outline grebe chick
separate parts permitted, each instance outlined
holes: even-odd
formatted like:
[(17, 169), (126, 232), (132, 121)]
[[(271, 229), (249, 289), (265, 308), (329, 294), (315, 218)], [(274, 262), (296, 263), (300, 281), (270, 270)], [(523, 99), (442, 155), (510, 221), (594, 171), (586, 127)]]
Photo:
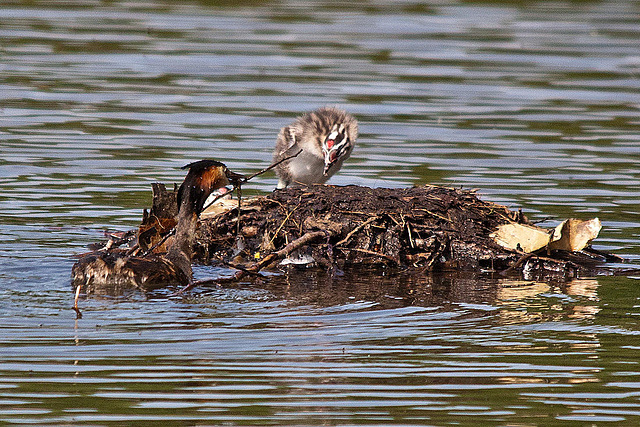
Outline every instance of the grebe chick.
[(161, 256), (153, 254), (146, 257), (127, 256), (125, 251), (110, 251), (86, 255), (72, 266), (72, 282), (74, 286), (134, 286), (146, 289), (152, 289), (171, 284), (188, 285), (192, 278), (191, 257), (198, 217), (202, 210), (206, 199), (212, 192), (231, 183), (236, 184), (243, 182), (245, 176), (229, 171), (224, 164), (214, 160), (201, 160), (185, 166), (189, 171), (177, 193), (178, 208), (177, 223), (173, 240), (166, 254)]
[(277, 188), (283, 188), (294, 185), (308, 185), (318, 183), (324, 183), (342, 167), (342, 163), (349, 157), (354, 147), (358, 134), (358, 125), (355, 118), (341, 109), (329, 107), (324, 107), (299, 117), (292, 125), (281, 128), (277, 139), (273, 159), (274, 163), (302, 149), (300, 155), (278, 165), (275, 170), (279, 180)]

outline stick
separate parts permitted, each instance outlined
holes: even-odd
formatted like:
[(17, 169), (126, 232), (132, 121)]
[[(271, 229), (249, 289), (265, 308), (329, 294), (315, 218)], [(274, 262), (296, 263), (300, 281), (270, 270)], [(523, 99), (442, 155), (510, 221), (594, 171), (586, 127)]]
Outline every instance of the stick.
[(375, 216), (368, 218), (368, 219), (357, 226), (350, 232), (349, 232), (345, 238), (338, 242), (335, 246), (339, 246), (345, 243), (356, 233), (364, 227), (374, 221), (380, 218), (378, 217), (380, 216)]
[(82, 318), (82, 314), (78, 306), (78, 302), (81, 289), (81, 285), (79, 284), (76, 288), (75, 296), (74, 300), (74, 304), (73, 308), (76, 313), (76, 319), (78, 319)]
[(139, 243), (135, 243), (126, 253), (126, 256), (134, 255), (140, 248), (139, 247)]
[(448, 222), (452, 222), (451, 219), (447, 218), (446, 218), (443, 216), (430, 211), (426, 209), (420, 208), (415, 208), (412, 210), (418, 211), (422, 211), (427, 213), (433, 216), (441, 219)]
[(224, 265), (228, 266), (237, 270), (244, 271), (248, 274), (258, 277), (263, 277), (262, 273), (250, 271), (244, 266), (234, 263), (230, 262), (220, 259), (217, 260)]
[(512, 265), (506, 269), (500, 272), (500, 275), (506, 275), (517, 269), (519, 267), (526, 261), (535, 255), (535, 251), (531, 253), (527, 253), (523, 255)]
[(237, 210), (238, 208), (237, 225), (236, 236), (240, 236), (240, 223), (241, 209), (241, 205), (242, 193), (241, 186), (238, 186), (237, 192), (238, 198), (238, 203)]
[(326, 237), (328, 232), (329, 237), (334, 234), (327, 230), (328, 231), (323, 231), (309, 232), (285, 246), (284, 248), (274, 253), (269, 254), (256, 265), (251, 266), (247, 269), (250, 271), (258, 272), (264, 267), (279, 259), (281, 259), (285, 257), (295, 250), (321, 237)]
[[(415, 245), (412, 237), (411, 228), (409, 222), (405, 222), (408, 233), (409, 241), (412, 248), (415, 248)], [(403, 220), (404, 222), (404, 218), (403, 216)]]
[(266, 168), (258, 172), (253, 174), (246, 178), (246, 182), (247, 181), (268, 171), (274, 168), (280, 164), (286, 161), (296, 157), (304, 150), (300, 149), (296, 154), (288, 156), (272, 164)]
[(390, 256), (387, 255), (382, 253), (372, 251), (364, 249), (354, 248), (343, 248), (346, 250), (351, 250), (364, 253), (371, 255), (372, 255), (386, 259), (392, 262), (397, 265), (399, 264), (399, 261)]
[(295, 210), (297, 210), (300, 205), (299, 203), (298, 205), (291, 210), (287, 215), (280, 225), (277, 229), (269, 243), (270, 248), (273, 243), (278, 234), (289, 219)]

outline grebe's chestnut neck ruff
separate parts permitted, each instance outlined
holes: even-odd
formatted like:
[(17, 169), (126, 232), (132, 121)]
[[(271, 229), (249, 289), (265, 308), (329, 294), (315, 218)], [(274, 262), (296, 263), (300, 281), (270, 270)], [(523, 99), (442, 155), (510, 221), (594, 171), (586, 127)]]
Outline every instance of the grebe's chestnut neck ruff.
[(202, 210), (206, 199), (212, 192), (231, 183), (236, 184), (243, 181), (243, 176), (229, 171), (224, 164), (214, 160), (202, 160), (185, 166), (189, 171), (177, 193), (178, 209), (177, 222), (175, 236), (165, 256), (151, 255), (147, 257), (127, 256), (125, 251), (112, 251), (89, 254), (75, 263), (72, 269), (72, 281), (74, 286), (89, 286), (131, 285), (147, 289), (151, 289), (170, 284), (187, 285), (192, 279), (191, 257), (198, 217)]
[(302, 149), (300, 155), (278, 165), (275, 169), (279, 179), (278, 188), (284, 188), (288, 186), (324, 183), (342, 167), (342, 163), (350, 156), (358, 136), (358, 124), (354, 117), (340, 109), (329, 107), (324, 107), (300, 117), (292, 124), (281, 129), (277, 139), (273, 159), (274, 163)]

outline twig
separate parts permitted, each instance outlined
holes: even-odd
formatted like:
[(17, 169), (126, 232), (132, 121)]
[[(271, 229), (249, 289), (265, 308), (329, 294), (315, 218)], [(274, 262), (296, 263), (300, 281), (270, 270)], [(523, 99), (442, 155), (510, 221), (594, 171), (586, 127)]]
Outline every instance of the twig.
[(441, 219), (448, 222), (452, 222), (450, 218), (447, 218), (441, 215), (435, 213), (429, 210), (421, 208), (415, 208), (412, 210), (418, 211), (422, 211), (427, 213), (433, 216)]
[(290, 211), (277, 229), (269, 243), (268, 248), (269, 246), (270, 248), (278, 234), (284, 226), (294, 212), (300, 207), (300, 203)]
[[(415, 245), (412, 237), (411, 228), (409, 222), (405, 222), (406, 227), (408, 232), (409, 241), (412, 248), (415, 248)], [(404, 222), (404, 218), (403, 216), (403, 220)]]
[(126, 256), (130, 256), (135, 254), (137, 250), (139, 250), (140, 249), (139, 244), (139, 242), (138, 242), (132, 246), (126, 253)]
[(401, 224), (389, 213), (385, 214), (397, 225)]
[(249, 271), (257, 272), (266, 266), (277, 260), (285, 257), (295, 250), (309, 243), (314, 240), (319, 238), (333, 235), (329, 230), (325, 231), (309, 232), (285, 246), (284, 248), (276, 252), (270, 254), (264, 258), (258, 263), (253, 265), (248, 268)]
[(367, 216), (371, 215), (371, 212), (355, 211), (342, 210), (338, 210), (339, 213), (348, 214), (363, 215), (367, 215)]
[(553, 219), (553, 217), (549, 216), (535, 221), (532, 221), (531, 223), (536, 225), (547, 221)]
[(247, 267), (234, 263), (230, 262), (220, 259), (217, 260), (222, 264), (235, 269), (238, 270), (246, 272), (248, 274), (253, 275), (259, 277), (263, 277), (262, 273), (250, 271)]
[(236, 237), (240, 236), (240, 226), (241, 206), (242, 192), (241, 187), (239, 184), (237, 188), (238, 201), (237, 208), (238, 212), (237, 216)]
[(76, 313), (76, 319), (78, 319), (82, 318), (82, 314), (78, 306), (79, 297), (81, 289), (81, 285), (79, 283), (76, 288), (75, 296), (74, 300), (74, 304), (73, 308)]
[(399, 261), (392, 257), (382, 253), (377, 252), (364, 249), (354, 248), (344, 248), (344, 250), (351, 250), (368, 254), (387, 259), (397, 265), (400, 265)]
[(535, 255), (535, 252), (530, 252), (532, 253), (527, 253), (521, 256), (514, 264), (510, 266), (506, 269), (500, 272), (500, 275), (506, 275), (517, 269), (519, 267), (526, 261)]
[(280, 164), (286, 161), (296, 157), (304, 150), (300, 149), (296, 154), (288, 156), (272, 164), (266, 168), (258, 172), (253, 174), (246, 178), (247, 181), (268, 171), (274, 168)]
[[(223, 283), (234, 282), (240, 279), (242, 277), (236, 277), (237, 273), (232, 276), (214, 279), (213, 278), (194, 281), (190, 283), (185, 287), (174, 293), (170, 296), (178, 296), (198, 286), (213, 284), (219, 285)], [(221, 263), (238, 270), (248, 275), (259, 277), (264, 277), (261, 273), (247, 270), (249, 269), (242, 266), (219, 259), (217, 260)]]
[(338, 242), (335, 246), (339, 246), (345, 243), (356, 233), (364, 227), (374, 221), (380, 218), (378, 217), (380, 216), (375, 216), (368, 218), (368, 219), (357, 226), (350, 232), (349, 232), (345, 238)]

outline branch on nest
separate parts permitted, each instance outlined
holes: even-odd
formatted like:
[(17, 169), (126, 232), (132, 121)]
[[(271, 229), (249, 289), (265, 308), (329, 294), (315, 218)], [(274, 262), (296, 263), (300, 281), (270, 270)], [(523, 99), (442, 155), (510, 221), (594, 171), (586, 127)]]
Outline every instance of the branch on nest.
[(357, 226), (350, 232), (349, 232), (345, 238), (338, 242), (335, 246), (339, 246), (349, 241), (352, 236), (364, 227), (374, 221), (380, 218), (378, 217), (380, 216), (372, 216)]
[(364, 249), (354, 248), (343, 248), (343, 250), (348, 250), (355, 251), (386, 259), (390, 261), (395, 265), (399, 265), (400, 264), (399, 260), (396, 259), (388, 255), (382, 253)]

